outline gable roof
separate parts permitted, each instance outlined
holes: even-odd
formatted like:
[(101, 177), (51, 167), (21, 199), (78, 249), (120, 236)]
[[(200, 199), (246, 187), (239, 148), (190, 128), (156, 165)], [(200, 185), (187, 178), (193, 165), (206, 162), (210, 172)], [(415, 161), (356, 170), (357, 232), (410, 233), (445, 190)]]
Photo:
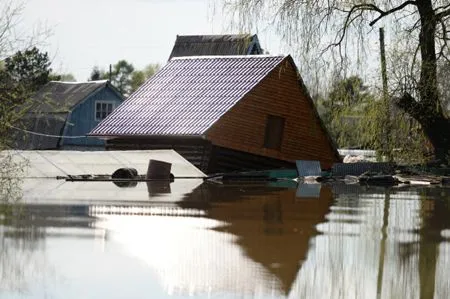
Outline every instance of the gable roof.
[(291, 60), (290, 56), (278, 56), (257, 55), (253, 56), (207, 56), (174, 58), (158, 72), (146, 82), (94, 129), (89, 135), (98, 136), (121, 136), (170, 135), (201, 136), (223, 115), (229, 110), (274, 69), (287, 58)]
[(257, 35), (243, 34), (238, 34), (236, 35), (177, 35), (176, 41), (170, 56), (169, 60), (174, 57), (213, 55), (254, 55), (263, 54)]
[(71, 111), (74, 107), (80, 103), (93, 93), (100, 89), (109, 85), (110, 86), (107, 80), (100, 80), (102, 81), (79, 82), (69, 82), (51, 81), (44, 86), (32, 97), (32, 101), (30, 101), (31, 107), (29, 112), (46, 113), (58, 113)]

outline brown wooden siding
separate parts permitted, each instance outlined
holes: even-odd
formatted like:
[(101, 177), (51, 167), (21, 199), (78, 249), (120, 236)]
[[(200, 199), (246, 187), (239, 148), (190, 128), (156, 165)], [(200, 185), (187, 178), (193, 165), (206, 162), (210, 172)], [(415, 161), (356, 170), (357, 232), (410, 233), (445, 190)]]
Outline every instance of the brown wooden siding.
[[(336, 152), (321, 125), (313, 105), (308, 99), (299, 82), (296, 70), (288, 58), (281, 65), (274, 70), (237, 104), (209, 129), (206, 136), (214, 145), (227, 148), (291, 162), (298, 160), (320, 160), (322, 168), (330, 168), (338, 159)], [(285, 126), (282, 143), (280, 150), (264, 148), (265, 127), (268, 114), (285, 118)]]

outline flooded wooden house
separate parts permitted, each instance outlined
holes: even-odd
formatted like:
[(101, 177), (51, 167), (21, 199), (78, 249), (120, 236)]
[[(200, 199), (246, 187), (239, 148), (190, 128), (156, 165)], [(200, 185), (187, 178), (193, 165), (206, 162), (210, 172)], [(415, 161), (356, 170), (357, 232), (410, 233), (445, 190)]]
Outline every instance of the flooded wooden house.
[(229, 55), (252, 55), (265, 54), (259, 42), (257, 35), (245, 34), (236, 34), (234, 35), (177, 35), (175, 43), (171, 53), (169, 59), (176, 57), (197, 56), (201, 56), (218, 55), (222, 56)]
[(173, 149), (206, 173), (213, 173), (240, 170), (256, 170), (276, 168), (295, 168), (294, 160), (320, 160), (322, 168), (330, 168), (333, 163), (339, 160), (339, 155), (330, 137), (322, 123), (298, 72), (293, 60), (290, 56), (244, 55), (240, 56), (202, 56), (173, 58), (161, 70), (148, 80), (109, 116), (91, 131), (90, 135), (107, 139), (106, 146), (109, 150), (164, 149)]

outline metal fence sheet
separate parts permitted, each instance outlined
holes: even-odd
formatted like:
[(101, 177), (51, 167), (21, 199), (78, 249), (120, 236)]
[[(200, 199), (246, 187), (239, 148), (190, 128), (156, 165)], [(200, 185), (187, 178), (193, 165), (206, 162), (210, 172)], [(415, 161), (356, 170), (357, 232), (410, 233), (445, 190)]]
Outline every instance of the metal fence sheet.
[(319, 161), (301, 160), (297, 160), (296, 163), (298, 173), (299, 177), (312, 176), (321, 176), (321, 168), (320, 163)]

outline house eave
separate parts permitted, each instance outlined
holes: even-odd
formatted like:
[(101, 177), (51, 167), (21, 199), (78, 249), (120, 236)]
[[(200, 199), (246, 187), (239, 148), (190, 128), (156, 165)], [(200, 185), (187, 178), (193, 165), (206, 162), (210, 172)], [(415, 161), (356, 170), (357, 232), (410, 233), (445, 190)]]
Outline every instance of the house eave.
[(127, 134), (119, 135), (115, 134), (113, 135), (111, 134), (87, 134), (87, 136), (100, 138), (101, 139), (107, 139), (105, 140), (112, 139), (126, 138), (143, 139), (162, 139), (160, 138), (175, 139), (183, 138), (190, 139), (200, 139), (204, 140), (206, 139), (206, 135), (186, 135), (182, 134), (166, 135), (149, 135)]

